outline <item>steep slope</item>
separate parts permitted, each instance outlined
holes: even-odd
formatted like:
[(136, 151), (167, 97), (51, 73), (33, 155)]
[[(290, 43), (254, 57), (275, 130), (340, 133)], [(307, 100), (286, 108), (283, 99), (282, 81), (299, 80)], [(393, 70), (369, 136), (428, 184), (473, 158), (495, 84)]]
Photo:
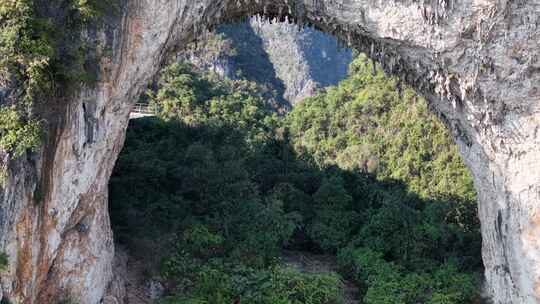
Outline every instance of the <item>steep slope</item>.
[(259, 17), (252, 17), (248, 21), (235, 24), (228, 24), (220, 26), (215, 34), (210, 34), (207, 40), (190, 45), (185, 52), (179, 53), (179, 59), (187, 60), (204, 70), (210, 70), (227, 77), (234, 79), (243, 78), (267, 85), (275, 92), (277, 102), (286, 108), (304, 98), (312, 95), (320, 89), (324, 87), (336, 84), (346, 76), (348, 64), (352, 61), (352, 49), (339, 46), (337, 39), (312, 28), (301, 28), (294, 24), (287, 22), (268, 21)]

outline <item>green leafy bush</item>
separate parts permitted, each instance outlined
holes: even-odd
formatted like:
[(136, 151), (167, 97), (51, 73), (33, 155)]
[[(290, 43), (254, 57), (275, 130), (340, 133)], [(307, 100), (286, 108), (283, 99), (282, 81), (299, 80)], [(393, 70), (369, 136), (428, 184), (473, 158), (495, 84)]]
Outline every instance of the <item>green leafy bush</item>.
[(276, 268), (272, 273), (272, 289), (275, 294), (273, 297), (282, 301), (270, 301), (267, 303), (292, 303), (319, 304), (338, 304), (343, 303), (343, 294), (341, 278), (334, 273), (320, 274), (313, 274), (301, 273), (291, 268)]
[(358, 222), (358, 215), (352, 210), (352, 198), (347, 192), (340, 178), (332, 177), (324, 182), (313, 196), (313, 202), (314, 216), (311, 221), (308, 233), (312, 240), (320, 246), (324, 251), (334, 252), (347, 245)]
[(477, 282), (474, 274), (462, 272), (453, 263), (444, 263), (429, 273), (418, 268), (417, 272), (409, 271), (391, 262), (385, 261), (382, 254), (366, 248), (346, 248), (339, 253), (338, 258), (339, 265), (346, 273), (350, 277), (363, 287), (365, 294), (363, 301), (367, 304), (422, 303), (469, 303), (476, 297)]
[(221, 304), (230, 304), (236, 301), (247, 304), (294, 304), (298, 303), (313, 304), (343, 304), (342, 285), (341, 279), (336, 273), (320, 274), (312, 274), (302, 273), (292, 268), (286, 267), (277, 267), (267, 270), (256, 270), (251, 268), (237, 267), (228, 270), (218, 267), (204, 267), (198, 274), (197, 283), (189, 296), (176, 296), (163, 300), (164, 304), (210, 303)]
[(6, 271), (8, 266), (9, 261), (8, 259), (8, 255), (4, 252), (0, 252), (0, 272)]
[(20, 156), (28, 150), (35, 150), (39, 146), (41, 139), (41, 131), (39, 122), (34, 120), (28, 121), (24, 121), (19, 112), (13, 107), (0, 107), (0, 149), (11, 152), (16, 157)]

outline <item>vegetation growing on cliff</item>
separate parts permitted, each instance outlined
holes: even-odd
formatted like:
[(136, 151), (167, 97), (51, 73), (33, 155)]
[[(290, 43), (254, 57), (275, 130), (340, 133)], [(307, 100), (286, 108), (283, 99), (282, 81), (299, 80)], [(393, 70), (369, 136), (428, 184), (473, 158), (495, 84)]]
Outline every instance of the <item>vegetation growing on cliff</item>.
[(24, 119), (14, 106), (6, 107), (0, 108), (0, 134), (3, 134), (0, 138), (0, 147), (5, 150), (12, 152), (15, 157), (19, 157), (25, 153), (27, 149), (34, 149), (39, 145), (40, 137), (40, 127), (38, 122), (34, 120), (24, 121)]
[[(38, 124), (32, 119), (30, 110), (31, 104), (40, 91), (44, 90), (47, 85), (48, 76), (46, 72), (52, 48), (42, 35), (35, 35), (35, 19), (33, 19), (33, 9), (31, 1), (17, 0), (19, 1), (3, 1), (0, 5), (0, 77), (2, 88), (20, 84), (20, 101), (9, 108), (3, 108), (0, 113), (1, 126), (0, 133), (0, 148), (10, 152), (17, 150), (16, 155), (27, 148), (35, 148), (35, 140), (27, 141), (27, 145), (19, 143), (23, 138), (26, 132), (21, 133), (20, 130), (31, 129)], [(28, 121), (28, 127), (23, 125)]]
[(7, 270), (8, 264), (9, 263), (8, 259), (8, 255), (4, 252), (0, 252), (0, 272)]
[[(330, 304), (342, 303), (341, 276), (354, 282), (360, 289), (362, 303), (430, 303), (449, 304), (474, 303), (478, 295), (477, 274), (481, 271), (480, 240), (471, 180), (445, 130), (425, 109), (425, 102), (410, 91), (396, 93), (397, 84), (360, 58), (352, 65), (350, 78), (327, 92), (306, 101), (282, 119), (267, 109), (258, 86), (244, 81), (221, 81), (194, 72), (186, 65), (173, 65), (162, 72), (157, 91), (150, 95), (151, 104), (157, 109), (160, 117), (132, 121), (127, 136), (127, 141), (111, 180), (111, 212), (116, 236), (151, 265), (160, 265), (158, 272), (150, 267), (164, 282), (170, 295), (164, 303), (295, 303)], [(280, 256), (283, 248), (329, 254), (337, 258), (341, 273), (307, 274), (281, 265)]]
[(66, 92), (82, 83), (88, 83), (95, 79), (87, 64), (89, 57), (81, 32), (85, 24), (90, 21), (95, 21), (103, 10), (111, 6), (109, 1), (82, 0), (58, 0), (48, 1), (47, 5), (54, 13), (43, 11), (41, 1), (33, 0), (8, 0), (0, 2), (0, 87), (8, 89), (0, 98), (3, 107), (0, 111), (0, 148), (19, 157), (26, 149), (34, 149), (40, 144), (39, 135), (40, 118), (36, 116), (35, 106), (42, 106), (44, 102)]

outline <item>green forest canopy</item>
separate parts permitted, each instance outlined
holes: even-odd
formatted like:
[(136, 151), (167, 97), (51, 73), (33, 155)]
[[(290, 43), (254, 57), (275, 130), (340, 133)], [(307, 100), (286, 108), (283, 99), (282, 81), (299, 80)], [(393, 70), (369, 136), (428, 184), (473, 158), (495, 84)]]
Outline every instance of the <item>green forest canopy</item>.
[[(173, 64), (162, 71), (156, 90), (147, 96), (158, 117), (130, 121), (125, 149), (121, 154), (110, 183), (110, 204), (113, 227), (119, 241), (148, 262), (150, 275), (159, 276), (166, 284), (168, 296), (163, 303), (202, 303), (333, 304), (342, 303), (343, 278), (350, 280), (360, 289), (362, 304), (421, 303), (439, 304), (478, 303), (481, 270), (479, 225), (476, 216), (475, 194), (470, 176), (443, 126), (427, 109), (426, 102), (409, 89), (397, 90), (397, 81), (386, 76), (360, 56), (351, 66), (349, 77), (337, 86), (304, 101), (285, 116), (279, 116), (265, 104), (265, 93), (260, 85), (247, 81), (221, 79), (195, 71), (187, 64)], [(323, 253), (337, 257), (339, 273), (303, 273), (280, 262), (282, 249)]]

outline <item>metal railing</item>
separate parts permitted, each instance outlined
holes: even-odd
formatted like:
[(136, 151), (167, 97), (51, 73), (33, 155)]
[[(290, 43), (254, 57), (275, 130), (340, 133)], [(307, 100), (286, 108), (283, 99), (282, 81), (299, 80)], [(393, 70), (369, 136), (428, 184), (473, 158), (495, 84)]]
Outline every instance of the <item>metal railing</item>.
[(138, 103), (136, 104), (135, 104), (131, 112), (133, 114), (148, 115), (152, 115), (156, 114), (152, 111), (149, 105), (144, 103)]

